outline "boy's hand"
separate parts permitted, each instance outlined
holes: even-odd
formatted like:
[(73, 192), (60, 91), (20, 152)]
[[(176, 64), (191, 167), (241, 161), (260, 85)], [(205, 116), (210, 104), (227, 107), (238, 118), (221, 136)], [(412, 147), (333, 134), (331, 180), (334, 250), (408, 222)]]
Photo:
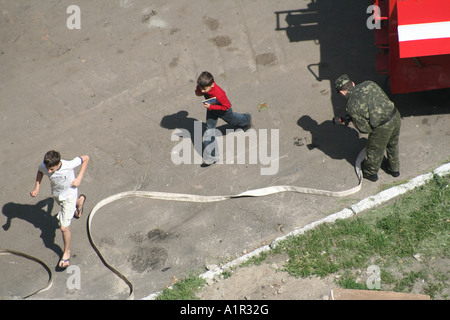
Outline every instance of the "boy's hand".
[(30, 194), (33, 198), (37, 196), (39, 191), (39, 189), (34, 189), (34, 190), (30, 192)]
[(80, 186), (81, 182), (81, 179), (76, 178), (76, 179), (72, 181), (71, 186), (72, 187), (76, 187)]
[(30, 194), (33, 198), (37, 196), (40, 188), (40, 184), (43, 176), (43, 174), (42, 172), (38, 170), (35, 183), (35, 186), (34, 190), (31, 191)]
[(205, 103), (203, 104), (206, 109), (209, 109), (210, 105), (209, 103)]

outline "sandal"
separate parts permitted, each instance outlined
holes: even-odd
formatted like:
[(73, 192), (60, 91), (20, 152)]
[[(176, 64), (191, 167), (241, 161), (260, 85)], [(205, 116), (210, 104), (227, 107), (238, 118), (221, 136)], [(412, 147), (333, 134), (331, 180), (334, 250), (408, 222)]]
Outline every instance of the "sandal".
[[(66, 259), (61, 259), (58, 264), (58, 267), (62, 269), (65, 269), (70, 266), (70, 258)], [(65, 263), (68, 263), (66, 266)]]

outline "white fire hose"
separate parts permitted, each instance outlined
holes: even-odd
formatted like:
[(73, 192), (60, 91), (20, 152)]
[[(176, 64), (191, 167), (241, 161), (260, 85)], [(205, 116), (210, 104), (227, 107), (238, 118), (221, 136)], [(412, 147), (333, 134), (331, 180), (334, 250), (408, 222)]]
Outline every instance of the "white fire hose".
[(361, 163), (365, 158), (365, 147), (359, 154), (355, 163), (355, 170), (359, 181), (357, 187), (342, 191), (331, 191), (292, 186), (274, 186), (251, 190), (236, 195), (220, 196), (207, 196), (187, 194), (171, 193), (147, 191), (131, 191), (119, 193), (106, 198), (97, 203), (90, 213), (87, 222), (87, 231), (90, 242), (93, 248), (106, 267), (109, 269), (125, 282), (129, 288), (129, 295), (127, 299), (134, 299), (133, 284), (121, 273), (107, 262), (103, 256), (92, 238), (91, 229), (92, 221), (95, 215), (100, 208), (115, 201), (127, 198), (143, 198), (172, 201), (196, 202), (200, 203), (215, 202), (244, 197), (261, 197), (283, 192), (293, 192), (298, 193), (320, 195), (332, 197), (343, 197), (359, 192), (362, 186), (362, 179)]
[[(293, 186), (274, 186), (246, 191), (236, 195), (218, 196), (207, 196), (187, 194), (171, 193), (148, 191), (129, 191), (116, 194), (106, 198), (97, 203), (88, 216), (87, 225), (87, 231), (89, 240), (93, 248), (105, 266), (109, 269), (125, 282), (129, 288), (129, 295), (126, 299), (134, 299), (134, 292), (132, 283), (121, 273), (107, 262), (95, 243), (92, 236), (91, 231), (92, 220), (99, 209), (106, 205), (119, 200), (127, 198), (144, 198), (171, 201), (194, 202), (202, 203), (223, 201), (226, 200), (247, 197), (261, 197), (284, 192), (291, 192), (307, 194), (320, 195), (332, 197), (343, 197), (359, 192), (362, 186), (362, 179), (361, 163), (365, 158), (365, 147), (359, 154), (355, 163), (355, 170), (359, 181), (357, 187), (342, 191), (331, 191), (301, 187)], [(46, 286), (24, 297), (25, 299), (44, 291), (49, 290), (53, 283), (53, 277), (50, 268), (41, 260), (31, 255), (21, 252), (8, 249), (0, 249), (0, 255), (5, 254), (11, 254), (23, 257), (38, 263), (44, 267), (50, 276)]]

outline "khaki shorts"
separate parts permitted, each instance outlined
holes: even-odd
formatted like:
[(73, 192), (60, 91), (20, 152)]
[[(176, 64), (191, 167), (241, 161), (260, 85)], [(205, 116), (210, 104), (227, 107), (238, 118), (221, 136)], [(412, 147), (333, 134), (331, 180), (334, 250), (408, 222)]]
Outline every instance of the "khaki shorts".
[(69, 227), (76, 210), (77, 196), (75, 197), (66, 199), (61, 201), (62, 200), (55, 199), (57, 203), (61, 206), (61, 208), (57, 216), (57, 217), (59, 221), (59, 226), (62, 227)]

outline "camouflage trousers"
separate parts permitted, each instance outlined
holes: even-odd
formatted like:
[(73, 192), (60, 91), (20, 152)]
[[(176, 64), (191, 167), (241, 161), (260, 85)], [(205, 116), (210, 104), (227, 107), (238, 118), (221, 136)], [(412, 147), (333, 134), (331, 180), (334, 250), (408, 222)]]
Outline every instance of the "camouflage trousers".
[(369, 135), (366, 147), (366, 159), (363, 171), (364, 175), (370, 176), (377, 173), (382, 163), (385, 152), (385, 150), (388, 163), (388, 169), (394, 172), (399, 171), (399, 144), (398, 146), (401, 123), (401, 117), (399, 112), (397, 111), (395, 116), (387, 123), (374, 129)]

